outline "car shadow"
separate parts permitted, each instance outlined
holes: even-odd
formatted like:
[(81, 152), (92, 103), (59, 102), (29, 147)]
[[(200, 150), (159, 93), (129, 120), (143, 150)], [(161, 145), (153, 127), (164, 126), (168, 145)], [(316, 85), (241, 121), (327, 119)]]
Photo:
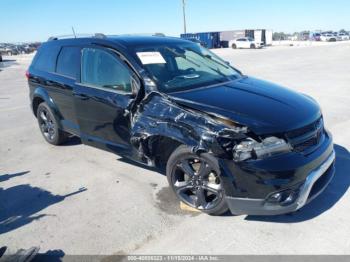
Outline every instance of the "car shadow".
[(12, 174), (8, 174), (0, 175), (0, 182), (2, 182), (10, 180), (10, 179), (15, 177), (22, 176), (30, 172), (31, 171), (23, 171), (25, 172), (21, 172)]
[(3, 59), (2, 63), (1, 61), (0, 64), (0, 68), (4, 68), (9, 67), (13, 65), (17, 64), (16, 60), (12, 59)]
[(124, 163), (125, 163), (145, 169), (150, 171), (155, 172), (161, 175), (165, 176), (165, 168), (161, 168), (148, 166), (144, 164), (140, 163), (128, 158), (122, 156), (116, 160), (123, 162)]
[(31, 262), (59, 262), (64, 261), (65, 252), (64, 252), (61, 250), (50, 250), (44, 253), (38, 253)]
[(324, 192), (320, 194), (317, 198), (296, 212), (290, 214), (274, 216), (247, 216), (244, 220), (255, 221), (267, 222), (282, 223), (296, 223), (301, 222), (312, 219), (320, 215), (334, 206), (342, 197), (347, 191), (350, 185), (350, 155), (349, 151), (345, 148), (339, 145), (335, 145), (334, 147), (336, 155), (335, 170), (335, 175), (333, 179)]
[(11, 62), (16, 62), (16, 60), (14, 59), (4, 59), (3, 58), (2, 63)]
[(63, 257), (65, 256), (65, 252), (61, 250), (48, 250), (47, 252), (43, 253), (39, 253), (40, 247), (33, 247), (26, 249), (19, 249), (14, 253), (10, 253), (6, 251), (8, 250), (7, 246), (4, 246), (0, 248), (0, 261), (6, 262), (25, 261), (30, 262), (28, 261), (35, 262), (59, 262), (63, 261)]
[(60, 202), (73, 195), (86, 191), (86, 188), (81, 188), (74, 192), (64, 195), (55, 195), (50, 192), (38, 187), (33, 187), (28, 184), (23, 184), (4, 189), (0, 187), (0, 234), (6, 233), (26, 225), (33, 221), (48, 216), (45, 214), (35, 214), (50, 206)]
[(74, 146), (82, 144), (81, 139), (79, 137), (75, 136), (72, 136), (68, 138), (66, 142), (60, 145), (61, 146)]

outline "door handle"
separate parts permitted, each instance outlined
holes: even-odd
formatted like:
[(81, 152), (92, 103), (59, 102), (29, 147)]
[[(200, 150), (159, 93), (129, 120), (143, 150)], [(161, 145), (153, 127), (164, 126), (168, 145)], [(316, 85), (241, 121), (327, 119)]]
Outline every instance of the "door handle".
[(77, 98), (83, 100), (87, 100), (90, 98), (88, 96), (84, 94), (80, 94), (74, 93), (73, 95)]

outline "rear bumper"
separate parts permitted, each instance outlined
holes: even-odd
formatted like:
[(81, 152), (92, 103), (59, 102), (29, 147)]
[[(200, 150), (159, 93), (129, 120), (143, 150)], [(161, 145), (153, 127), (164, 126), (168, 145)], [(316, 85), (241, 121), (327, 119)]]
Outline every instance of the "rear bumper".
[(226, 198), (227, 203), (232, 213), (238, 215), (244, 214), (251, 215), (278, 215), (293, 212), (299, 209), (311, 201), (324, 191), (334, 176), (335, 170), (334, 166), (335, 158), (335, 153), (333, 149), (325, 160), (317, 167), (308, 173), (305, 180), (296, 187), (285, 188), (281, 191), (271, 192), (274, 194), (288, 190), (294, 192), (295, 192), (295, 199), (288, 205), (282, 205), (278, 203), (272, 203), (268, 201), (268, 197), (263, 199), (248, 198), (244, 198), (228, 196)]

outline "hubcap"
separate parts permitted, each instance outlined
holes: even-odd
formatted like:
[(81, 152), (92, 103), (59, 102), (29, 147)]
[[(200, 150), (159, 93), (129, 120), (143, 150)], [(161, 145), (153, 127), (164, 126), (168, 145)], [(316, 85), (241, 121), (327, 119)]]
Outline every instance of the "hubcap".
[(198, 158), (193, 158), (189, 159), (184, 159), (178, 162), (173, 172), (173, 185), (178, 196), (182, 201), (191, 206), (200, 209), (206, 210), (213, 209), (219, 203), (223, 196), (222, 188), (220, 178), (209, 164), (202, 159)]
[(46, 109), (41, 109), (39, 113), (39, 122), (41, 130), (44, 135), (47, 139), (52, 140), (55, 138), (55, 125), (50, 116), (50, 115)]

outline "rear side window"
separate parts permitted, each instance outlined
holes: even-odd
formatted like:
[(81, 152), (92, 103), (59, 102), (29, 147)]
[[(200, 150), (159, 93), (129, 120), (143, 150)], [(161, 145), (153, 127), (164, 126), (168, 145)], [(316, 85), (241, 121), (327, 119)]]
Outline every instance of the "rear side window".
[(128, 68), (115, 56), (106, 51), (99, 49), (87, 48), (83, 49), (82, 56), (82, 61), (81, 80), (82, 84), (86, 84), (98, 87), (127, 92), (131, 92), (131, 74)]
[(71, 78), (76, 79), (80, 69), (80, 48), (78, 47), (63, 47), (61, 50), (57, 59), (57, 66), (56, 71), (57, 73)]
[(60, 47), (58, 46), (45, 45), (41, 46), (38, 52), (37, 56), (33, 65), (34, 68), (41, 71), (52, 72), (56, 71), (55, 70), (57, 55), (60, 49)]

